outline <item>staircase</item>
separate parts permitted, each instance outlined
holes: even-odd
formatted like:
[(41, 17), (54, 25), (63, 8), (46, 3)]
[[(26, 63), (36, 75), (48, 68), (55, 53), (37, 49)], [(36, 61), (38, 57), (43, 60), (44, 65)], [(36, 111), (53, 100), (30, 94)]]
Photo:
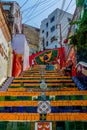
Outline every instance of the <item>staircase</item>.
[[(1, 121), (5, 121), (6, 126), (6, 130), (8, 125), (10, 127), (12, 122), (16, 121), (17, 124), (13, 126), (17, 128), (14, 129), (18, 130), (21, 126), (21, 130), (25, 128), (30, 130), (34, 130), (34, 126), (37, 121), (41, 122), (45, 122), (47, 121), (52, 123), (52, 130), (55, 130), (60, 128), (63, 130), (78, 130), (77, 125), (79, 121), (82, 122), (82, 129), (79, 130), (85, 130), (87, 129), (87, 125), (85, 125), (85, 121), (87, 120), (87, 91), (84, 90), (80, 91), (72, 80), (72, 78), (68, 76), (63, 76), (63, 74), (61, 71), (51, 70), (45, 70), (45, 66), (35, 66), (29, 70), (22, 72), (20, 76), (13, 79), (10, 85), (8, 86), (7, 91), (0, 92), (0, 123), (4, 123)], [(47, 106), (45, 105), (50, 112), (44, 113), (40, 113), (43, 111), (40, 111), (42, 106), (38, 105), (43, 102), (47, 104)], [(45, 85), (47, 85), (47, 88), (41, 88), (40, 86), (42, 82), (43, 79), (45, 81)], [(19, 121), (23, 121), (23, 128), (21, 125), (22, 123)], [(58, 122), (62, 122), (60, 124), (61, 126), (58, 125)], [(74, 125), (75, 125), (75, 129), (74, 129), (73, 122), (75, 122)], [(44, 94), (44, 101), (42, 94)], [(10, 123), (6, 122), (10, 120)], [(65, 126), (62, 126), (64, 122)], [(18, 121), (20, 125), (19, 126), (18, 125)], [(73, 127), (69, 126), (72, 125)], [(25, 123), (28, 122), (27, 124)]]

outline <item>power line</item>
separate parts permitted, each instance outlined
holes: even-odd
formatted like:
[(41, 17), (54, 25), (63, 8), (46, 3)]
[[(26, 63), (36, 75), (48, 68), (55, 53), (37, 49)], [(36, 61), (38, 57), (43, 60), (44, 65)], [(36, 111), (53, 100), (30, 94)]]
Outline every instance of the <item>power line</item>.
[[(66, 26), (62, 31), (63, 33), (64, 31), (69, 25), (68, 23)], [(62, 21), (63, 19), (65, 17), (62, 17)], [(74, 2), (73, 7), (75, 4)]]
[[(36, 17), (38, 16), (47, 10), (51, 7), (53, 6), (53, 3), (52, 4), (40, 12), (33, 16), (29, 19), (24, 22), (25, 23), (29, 20), (31, 20)], [(57, 2), (58, 1), (54, 2), (54, 5), (57, 3)]]
[(64, 12), (61, 14), (60, 20), (61, 22), (61, 20), (64, 16), (66, 11), (67, 11), (69, 7), (72, 2), (72, 0), (71, 0), (68, 5)]
[[(26, 12), (26, 11), (31, 9), (35, 7), (36, 5), (36, 3), (30, 7), (27, 8), (22, 11), (22, 12)], [(46, 1), (48, 1), (49, 3), (49, 0), (45, 0), (45, 1), (43, 0), (43, 1), (38, 3), (39, 5), (42, 4), (46, 4)]]
[[(34, 12), (39, 5), (41, 3), (39, 1), (41, 0), (37, 0), (34, 6), (33, 5), (33, 9), (32, 7), (31, 10), (25, 14), (23, 18), (24, 18), (29, 14), (30, 14), (34, 13)], [(30, 12), (31, 12), (32, 13), (30, 13)]]
[[(51, 2), (47, 0), (47, 2), (46, 1), (45, 2), (43, 1), (39, 3), (39, 7), (45, 4), (45, 8), (47, 8), (47, 6), (49, 6), (51, 3), (56, 2), (53, 0), (53, 2)], [(36, 11), (36, 16), (38, 12), (41, 12), (39, 11), (40, 9), (38, 11)], [(35, 6), (33, 7), (33, 11), (36, 5), (36, 3)], [(23, 18), (26, 16), (29, 12), (26, 13), (26, 15)], [(49, 3), (48, 5), (46, 5), (46, 3)], [(31, 9), (30, 12), (31, 12)], [(34, 15), (35, 15), (35, 12)], [(50, 3), (49, 2), (50, 2)], [(32, 17), (33, 17), (33, 16)]]
[(58, 21), (60, 19), (62, 12), (63, 9), (65, 4), (66, 0), (63, 0), (62, 5), (60, 11), (58, 18)]
[(23, 8), (28, 1), (29, 0), (26, 0), (22, 6), (21, 5), (20, 9)]

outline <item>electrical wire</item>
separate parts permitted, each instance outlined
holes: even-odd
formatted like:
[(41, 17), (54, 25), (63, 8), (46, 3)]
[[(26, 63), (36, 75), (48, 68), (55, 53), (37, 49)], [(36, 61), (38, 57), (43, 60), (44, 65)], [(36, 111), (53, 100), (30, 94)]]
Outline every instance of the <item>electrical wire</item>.
[[(36, 3), (30, 7), (27, 8), (22, 11), (23, 13), (35, 7), (36, 5)], [(49, 0), (44, 0), (46, 1), (43, 0), (42, 2), (39, 2), (39, 5), (44, 4), (46, 4), (47, 1), (49, 2)]]
[[(38, 16), (47, 10), (51, 7), (53, 6), (53, 3), (52, 4), (40, 12), (35, 15), (31, 17), (29, 18), (31, 19), (26, 20), (24, 23), (28, 22), (28, 20), (32, 20), (34, 18)], [(58, 1), (54, 2), (54, 5), (57, 3), (57, 2)]]
[(60, 11), (58, 18), (58, 23), (59, 23), (62, 12), (63, 9), (65, 4), (66, 0), (63, 0), (62, 5)]
[[(68, 23), (66, 26), (62, 31), (62, 33), (63, 33), (65, 29), (70, 25)], [(74, 2), (73, 7), (75, 4)], [(64, 16), (62, 19), (63, 21)]]
[(67, 13), (67, 11), (69, 7), (72, 2), (72, 0), (71, 0), (68, 5), (66, 9), (65, 10), (65, 11), (64, 10), (62, 14), (61, 15), (60, 20), (59, 23), (64, 16), (65, 14), (66, 11)]
[[(45, 8), (44, 9), (52, 3), (53, 2), (50, 3), (49, 2), (51, 2), (47, 0), (48, 2), (49, 4), (47, 6), (46, 4), (47, 2), (41, 3), (41, 6), (39, 2), (39, 4), (40, 6), (38, 7), (43, 6), (45, 3)], [(32, 11), (30, 11), (26, 13), (26, 15), (25, 14), (23, 18), (26, 16), (29, 17), (27, 15), (28, 14)], [(41, 11), (38, 11), (40, 10), (40, 7), (39, 9), (37, 12), (36, 10), (36, 14)], [(35, 3), (35, 6), (33, 8), (33, 11), (36, 5)], [(56, 2), (54, 0), (52, 1), (54, 2)], [(35, 13), (34, 14), (35, 16)], [(33, 17), (33, 16), (32, 15), (32, 17)]]
[(39, 1), (41, 0), (37, 0), (33, 8), (32, 7), (30, 11), (26, 11), (28, 12), (24, 15), (23, 19), (24, 18), (29, 14), (30, 15), (32, 15), (38, 7), (40, 3)]
[(28, 1), (29, 0), (26, 0), (22, 6), (21, 5), (20, 9), (23, 8)]

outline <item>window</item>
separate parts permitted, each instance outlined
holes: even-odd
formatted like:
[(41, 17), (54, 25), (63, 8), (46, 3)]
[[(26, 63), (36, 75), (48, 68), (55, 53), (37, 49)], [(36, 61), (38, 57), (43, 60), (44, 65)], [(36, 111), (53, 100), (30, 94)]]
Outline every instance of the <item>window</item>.
[(46, 46), (48, 46), (48, 40), (46, 43)]
[(55, 48), (57, 48), (57, 45), (55, 45)]
[(12, 6), (8, 5), (3, 5), (3, 9), (6, 10), (10, 10), (10, 7)]
[(55, 16), (53, 16), (50, 20), (51, 24), (55, 19)]
[(46, 32), (46, 37), (48, 37), (48, 32)]
[(51, 32), (55, 31), (55, 26), (52, 26), (51, 28)]
[(51, 38), (51, 42), (55, 41), (56, 40), (57, 40), (55, 36), (54, 36)]
[(67, 18), (69, 23), (70, 21), (71, 23), (71, 18)]
[(46, 27), (48, 27), (48, 23), (46, 23)]
[(42, 33), (44, 33), (44, 30), (42, 30)]

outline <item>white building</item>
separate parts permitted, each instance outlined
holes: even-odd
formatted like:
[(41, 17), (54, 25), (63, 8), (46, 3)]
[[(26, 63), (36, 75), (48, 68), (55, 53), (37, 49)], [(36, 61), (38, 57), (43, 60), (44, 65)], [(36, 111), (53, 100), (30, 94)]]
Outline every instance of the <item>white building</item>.
[(72, 15), (68, 13), (57, 8), (57, 9), (52, 12), (48, 17), (49, 18), (44, 19), (41, 23), (40, 30), (40, 46), (41, 50), (51, 48), (51, 49), (55, 48), (59, 48), (60, 46), (60, 32), (62, 35), (62, 44), (63, 46), (63, 42), (67, 35), (68, 30), (69, 26), (69, 22), (71, 21), (72, 17)]

